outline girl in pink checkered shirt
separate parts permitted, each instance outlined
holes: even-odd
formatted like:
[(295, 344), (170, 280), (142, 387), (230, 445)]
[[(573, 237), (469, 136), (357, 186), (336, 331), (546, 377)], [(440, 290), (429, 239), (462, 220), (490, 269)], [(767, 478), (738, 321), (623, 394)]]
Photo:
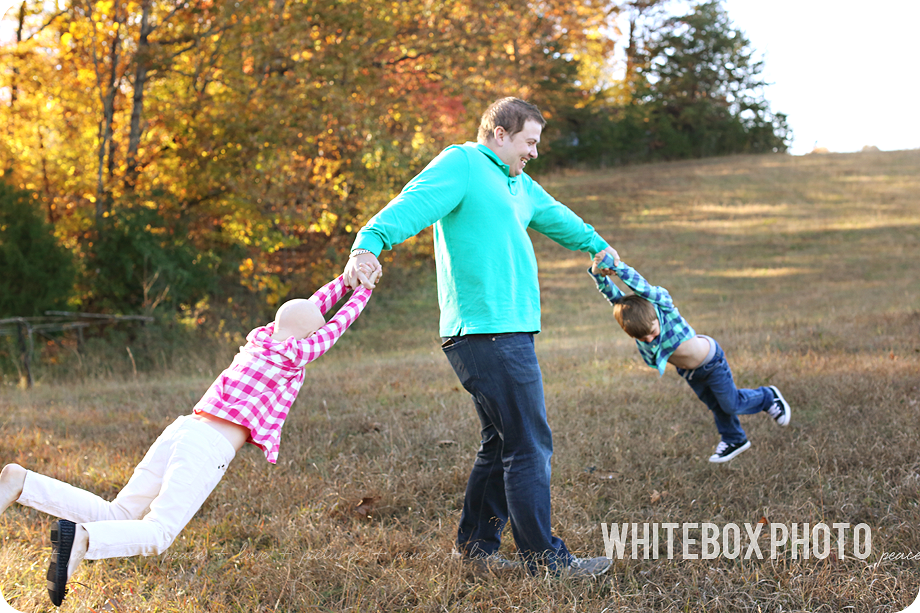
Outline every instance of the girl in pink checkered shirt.
[(9, 463), (0, 474), (0, 513), (15, 501), (59, 518), (51, 529), (52, 555), (47, 576), (49, 595), (57, 607), (64, 599), (67, 581), (82, 560), (164, 553), (220, 481), (235, 454), (248, 442), (261, 448), (269, 462), (276, 463), (282, 425), (304, 381), (304, 366), (326, 353), (365, 308), (381, 270), (364, 267), (359, 275), (351, 297), (327, 324), (322, 316), (350, 290), (343, 275), (318, 290), (311, 298), (290, 300), (280, 307), (273, 323), (252, 330), (230, 366), (218, 377), (189, 415), (182, 416), (165, 429), (133, 472), (131, 479), (112, 502), (70, 485)]

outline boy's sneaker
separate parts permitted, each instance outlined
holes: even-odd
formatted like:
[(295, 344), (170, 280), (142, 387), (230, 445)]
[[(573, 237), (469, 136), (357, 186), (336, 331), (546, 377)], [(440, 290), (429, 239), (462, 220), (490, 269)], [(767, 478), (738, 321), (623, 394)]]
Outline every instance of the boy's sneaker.
[(773, 402), (766, 410), (779, 426), (785, 426), (789, 424), (791, 415), (790, 407), (777, 387), (771, 385), (768, 389), (770, 389), (774, 397)]
[(709, 462), (718, 463), (727, 462), (751, 447), (750, 441), (746, 440), (736, 444), (729, 444), (721, 440), (717, 446), (714, 454), (709, 457)]
[(594, 578), (603, 575), (608, 571), (612, 564), (612, 560), (606, 557), (586, 558), (580, 558), (574, 557), (569, 567), (563, 572), (563, 576), (575, 578)]

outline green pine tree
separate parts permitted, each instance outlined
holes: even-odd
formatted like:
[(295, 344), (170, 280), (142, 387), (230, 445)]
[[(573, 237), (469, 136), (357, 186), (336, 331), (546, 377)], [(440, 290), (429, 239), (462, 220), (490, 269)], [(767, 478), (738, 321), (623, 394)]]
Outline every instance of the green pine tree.
[(75, 269), (71, 253), (57, 242), (53, 234), (53, 229), (42, 217), (36, 205), (37, 201), (33, 194), (0, 181), (0, 317), (41, 315), (46, 310), (63, 308), (74, 290)]

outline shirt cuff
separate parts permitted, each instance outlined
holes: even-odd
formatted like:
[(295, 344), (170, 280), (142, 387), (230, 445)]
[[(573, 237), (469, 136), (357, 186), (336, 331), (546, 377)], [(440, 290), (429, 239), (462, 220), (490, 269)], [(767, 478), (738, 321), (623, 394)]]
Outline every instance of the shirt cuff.
[(384, 245), (382, 240), (371, 232), (359, 232), (350, 250), (361, 249), (366, 249), (378, 257), (383, 248)]

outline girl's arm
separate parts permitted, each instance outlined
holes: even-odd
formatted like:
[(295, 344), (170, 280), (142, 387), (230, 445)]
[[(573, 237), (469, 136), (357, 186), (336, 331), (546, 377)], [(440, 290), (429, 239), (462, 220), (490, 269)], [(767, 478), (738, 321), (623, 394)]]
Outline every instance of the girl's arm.
[[(348, 301), (343, 305), (332, 319), (310, 336), (297, 342), (300, 353), (298, 366), (304, 366), (321, 356), (333, 346), (351, 324), (356, 320), (368, 303), (372, 292), (362, 286), (358, 286), (353, 292)], [(339, 283), (347, 289), (341, 276), (332, 283)], [(336, 299), (329, 306), (335, 303)], [(339, 296), (343, 295), (344, 291)]]
[(308, 300), (312, 302), (317, 306), (323, 315), (346, 294), (349, 289), (344, 282), (344, 274), (326, 284), (315, 292)]

